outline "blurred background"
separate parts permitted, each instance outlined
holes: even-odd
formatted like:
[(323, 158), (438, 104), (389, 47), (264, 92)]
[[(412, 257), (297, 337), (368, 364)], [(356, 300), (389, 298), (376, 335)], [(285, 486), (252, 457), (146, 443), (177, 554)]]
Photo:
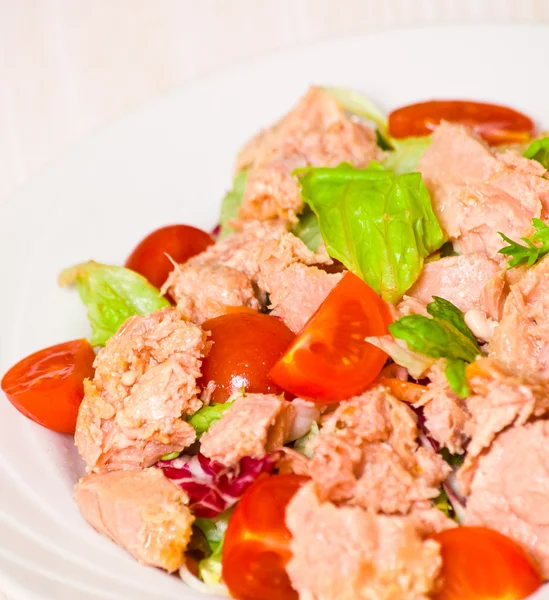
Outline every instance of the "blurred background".
[(0, 203), (5, 201), (49, 162), (69, 151), (83, 139), (127, 111), (131, 111), (193, 78), (214, 69), (285, 46), (330, 37), (375, 31), (385, 28), (441, 23), (502, 22), (549, 22), (549, 0), (0, 0)]

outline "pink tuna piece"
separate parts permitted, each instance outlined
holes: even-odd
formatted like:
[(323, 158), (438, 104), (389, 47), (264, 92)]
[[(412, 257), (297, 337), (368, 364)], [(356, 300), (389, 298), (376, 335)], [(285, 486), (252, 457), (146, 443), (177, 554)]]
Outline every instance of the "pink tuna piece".
[(276, 124), (253, 138), (241, 152), (237, 160), (236, 171), (248, 170), (247, 186), (239, 215), (242, 220), (265, 220), (277, 218), (295, 220), (303, 205), (299, 184), (292, 174), (295, 168), (307, 166), (336, 166), (343, 162), (349, 162), (357, 167), (366, 167), (370, 161), (380, 157), (382, 152), (377, 148), (375, 133), (371, 128), (347, 116), (345, 112), (329, 93), (318, 87), (312, 87), (292, 111)]
[(427, 600), (435, 587), (442, 563), (438, 544), (432, 540), (424, 540), (417, 532), (412, 518), (376, 515), (356, 507), (337, 507), (329, 502), (321, 502), (315, 492), (314, 483), (309, 483), (299, 490), (286, 509), (286, 523), (292, 535), (290, 546), (293, 555), (286, 568), (292, 584), (302, 600), (355, 600), (359, 599), (386, 600)]
[(85, 381), (85, 395), (79, 411), (75, 435), (75, 442), (90, 471), (97, 472), (120, 469), (135, 469), (150, 466), (167, 453), (182, 450), (195, 441), (195, 430), (181, 417), (186, 414), (192, 414), (202, 406), (196, 381), (200, 374), (201, 359), (207, 350), (206, 334), (197, 326), (183, 320), (176, 310), (167, 308), (147, 316), (136, 316), (127, 320), (118, 333), (114, 335), (96, 357), (94, 379)]
[(497, 157), (483, 141), (473, 135), (469, 129), (460, 125), (443, 123), (433, 135), (433, 143), (420, 160), (419, 167), (430, 192), (436, 214), (443, 228), (460, 254), (480, 252), (495, 260), (504, 260), (497, 252), (505, 244), (497, 232), (502, 232), (512, 239), (519, 239), (532, 231), (531, 218), (542, 216), (549, 206), (549, 181), (543, 177), (545, 171), (542, 166), (510, 151)]
[(125, 472), (121, 471), (90, 475), (82, 479), (76, 486), (75, 497), (83, 516), (98, 531), (123, 547), (143, 564), (162, 568), (170, 572), (176, 571), (182, 565), (184, 553), (191, 536), (191, 526), (194, 519), (187, 505), (187, 495), (166, 479), (159, 470), (151, 468), (140, 471)]
[(206, 456), (226, 466), (234, 466), (244, 457), (260, 458), (282, 447), (286, 440), (290, 431), (295, 414), (295, 410), (291, 403), (278, 396), (271, 394), (247, 394), (236, 399), (234, 403), (222, 416), (201, 438), (201, 452)]
[(490, 355), (498, 360), (509, 370), (517, 374), (549, 380), (549, 256), (528, 270), (518, 282), (513, 285), (504, 306), (502, 319), (495, 331), (490, 343)]
[(549, 578), (549, 513), (546, 508), (549, 504), (549, 479), (548, 475), (549, 455), (549, 421), (540, 420), (523, 426), (512, 427), (499, 435), (488, 452), (479, 458), (478, 467), (471, 486), (471, 492), (467, 503), (465, 525), (483, 525), (507, 535), (523, 546), (537, 562), (544, 580)]

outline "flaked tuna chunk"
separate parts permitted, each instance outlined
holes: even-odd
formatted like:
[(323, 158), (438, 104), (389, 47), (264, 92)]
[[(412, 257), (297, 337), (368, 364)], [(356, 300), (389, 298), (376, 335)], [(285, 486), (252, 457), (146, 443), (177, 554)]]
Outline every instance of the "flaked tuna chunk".
[(458, 479), (462, 493), (467, 494), (481, 453), (490, 447), (499, 432), (512, 425), (523, 425), (530, 419), (546, 415), (549, 411), (549, 391), (546, 385), (539, 381), (511, 375), (503, 370), (492, 359), (484, 358), (473, 365), (475, 374), (470, 377), (471, 394), (466, 401), (467, 409), (472, 418), (467, 428), (472, 439), (467, 448), (467, 455), (464, 463), (458, 472)]
[(76, 486), (75, 497), (81, 511), (86, 520), (98, 531), (120, 545), (134, 556), (142, 564), (158, 567), (171, 572), (176, 571), (182, 565), (185, 550), (191, 535), (191, 528), (194, 518), (187, 506), (187, 495), (163, 476), (160, 470), (151, 468), (140, 471), (125, 472), (121, 471), (90, 475), (82, 479)]
[(411, 297), (426, 305), (431, 302), (434, 296), (439, 296), (449, 301), (465, 313), (474, 309), (479, 309), (492, 320), (499, 320), (504, 299), (505, 279), (505, 272), (499, 268), (497, 263), (480, 253), (474, 253), (457, 256), (446, 257), (426, 264), (419, 278), (412, 288), (407, 292), (407, 296)]
[(431, 438), (447, 449), (453, 454), (463, 454), (464, 447), (472, 432), (472, 418), (468, 410), (466, 401), (459, 398), (451, 389), (441, 364), (437, 362), (428, 373), (429, 381), (426, 392), (421, 399), (425, 421), (425, 425)]
[(342, 277), (341, 273), (328, 273), (315, 266), (308, 266), (302, 263), (294, 263), (284, 269), (272, 268), (268, 262), (260, 271), (258, 282), (259, 287), (269, 294), (271, 313), (274, 316), (280, 317), (289, 329), (296, 333), (300, 331), (305, 324), (316, 311)]
[(223, 415), (201, 438), (201, 454), (226, 466), (235, 466), (241, 458), (248, 456), (260, 458), (271, 452), (280, 448), (287, 439), (295, 415), (295, 411), (291, 403), (278, 396), (271, 394), (247, 394), (236, 399), (233, 405)]
[(98, 354), (94, 364), (96, 370), (93, 380), (84, 381), (85, 395), (79, 410), (75, 435), (75, 442), (90, 471), (97, 472), (120, 469), (135, 469), (150, 466), (167, 453), (182, 450), (195, 441), (195, 431), (182, 417), (187, 414), (192, 414), (202, 406), (196, 381), (199, 376), (202, 357), (207, 350), (206, 334), (197, 326), (182, 319), (176, 309), (167, 308), (147, 316), (136, 316), (129, 319)]
[(382, 386), (377, 386), (357, 397), (340, 403), (335, 412), (326, 419), (320, 433), (311, 443), (313, 454), (310, 464), (310, 473), (321, 499), (360, 506), (377, 512), (406, 514), (417, 504), (438, 496), (440, 486), (450, 471), (448, 465), (431, 449), (419, 447), (417, 440), (418, 432), (414, 413), (408, 406), (397, 400)]
[(427, 600), (435, 589), (442, 562), (438, 543), (432, 540), (424, 540), (417, 532), (411, 518), (377, 515), (356, 507), (337, 507), (329, 502), (322, 502), (316, 494), (314, 484), (310, 483), (301, 488), (290, 502), (286, 511), (286, 523), (292, 535), (290, 546), (293, 555), (286, 568), (292, 584), (302, 600)]
[(531, 555), (539, 566), (544, 580), (549, 578), (549, 479), (548, 475), (549, 457), (549, 421), (540, 420), (523, 426), (512, 427), (499, 435), (488, 452), (479, 459), (478, 467), (471, 486), (471, 492), (467, 503), (465, 525), (483, 525), (507, 535), (523, 546)]
[(504, 306), (502, 320), (496, 329), (490, 344), (490, 355), (498, 360), (509, 370), (517, 374), (549, 380), (549, 257), (546, 257), (533, 267), (515, 284), (511, 286), (509, 295)]
[(545, 170), (540, 165), (511, 151), (499, 156), (494, 154), (483, 141), (478, 138), (465, 126), (443, 123), (433, 135), (433, 143), (420, 160), (419, 167), (431, 195), (434, 209), (443, 228), (460, 254), (480, 252), (495, 260), (504, 260), (497, 252), (504, 244), (498, 232), (502, 232), (513, 239), (518, 239), (532, 232), (531, 218), (543, 216), (549, 207), (549, 181), (543, 177)]
[(222, 265), (196, 265), (192, 264), (176, 266), (162, 288), (162, 293), (169, 293), (177, 303), (177, 308), (183, 316), (194, 323), (200, 325), (206, 320), (220, 316), (226, 313), (228, 307), (238, 307), (243, 306), (258, 310), (260, 306), (252, 282), (246, 274), (233, 268)]
[(381, 157), (377, 147), (375, 133), (371, 128), (349, 117), (333, 97), (319, 87), (312, 87), (299, 102), (295, 108), (275, 125), (256, 136), (243, 148), (237, 159), (236, 171), (248, 170), (247, 185), (239, 215), (242, 220), (265, 220), (279, 218), (294, 221), (303, 206), (299, 183), (291, 174), (295, 168), (307, 166), (336, 166), (346, 161), (357, 167), (366, 167), (370, 161)]

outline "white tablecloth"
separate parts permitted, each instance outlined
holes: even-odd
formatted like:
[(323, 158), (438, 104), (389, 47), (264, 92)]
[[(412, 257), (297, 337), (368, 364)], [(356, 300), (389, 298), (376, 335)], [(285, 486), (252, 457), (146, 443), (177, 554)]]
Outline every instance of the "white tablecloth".
[(295, 43), (348, 33), (365, 32), (398, 25), (483, 21), (549, 21), (549, 0), (0, 0), (0, 202), (4, 201), (36, 173), (98, 128), (203, 72), (264, 52)]

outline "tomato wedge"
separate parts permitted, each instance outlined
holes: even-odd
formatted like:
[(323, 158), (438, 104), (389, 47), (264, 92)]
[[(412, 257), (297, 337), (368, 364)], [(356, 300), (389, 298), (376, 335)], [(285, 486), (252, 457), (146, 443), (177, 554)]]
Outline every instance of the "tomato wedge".
[(535, 127), (533, 121), (527, 116), (508, 107), (497, 105), (470, 101), (448, 100), (436, 100), (409, 105), (393, 111), (389, 116), (389, 131), (391, 136), (398, 139), (413, 136), (423, 136), (432, 133), (443, 120), (466, 125), (470, 127), (490, 144), (499, 144), (522, 143), (527, 142), (535, 134)]
[(320, 402), (343, 400), (364, 391), (380, 372), (388, 356), (379, 349), (364, 341), (367, 336), (378, 336), (387, 334), (391, 316), (386, 303), (365, 283), (355, 275), (349, 272), (341, 280), (306, 324), (285, 353), (270, 372), (270, 376), (281, 388), (298, 396)]
[(244, 494), (231, 517), (225, 534), (222, 559), (222, 577), (232, 596), (240, 600), (297, 600), (298, 596), (291, 586), (285, 567), (291, 556), (289, 546), (291, 535), (285, 524), (285, 509), (292, 497), (308, 478), (292, 474), (285, 474), (259, 478)]
[(93, 349), (86, 339), (78, 339), (46, 348), (27, 357), (15, 365), (6, 373), (1, 382), (1, 388), (15, 408), (30, 419), (51, 430), (63, 433), (74, 433), (78, 411), (83, 395), (83, 379), (93, 376), (93, 364), (95, 357)]
[(439, 593), (435, 595), (434, 600), (520, 600), (529, 596), (542, 585), (542, 580), (536, 568), (524, 550), (512, 540), (496, 531), (481, 527), (465, 526), (446, 530), (434, 535), (433, 539), (441, 544), (441, 553), (443, 560), (442, 575), (443, 585)]
[(172, 225), (157, 229), (144, 238), (136, 247), (126, 261), (125, 266), (143, 275), (150, 283), (159, 288), (163, 285), (173, 268), (173, 264), (166, 255), (170, 256), (176, 263), (183, 263), (193, 256), (202, 252), (210, 245), (214, 243), (213, 238), (207, 232), (188, 225)]

